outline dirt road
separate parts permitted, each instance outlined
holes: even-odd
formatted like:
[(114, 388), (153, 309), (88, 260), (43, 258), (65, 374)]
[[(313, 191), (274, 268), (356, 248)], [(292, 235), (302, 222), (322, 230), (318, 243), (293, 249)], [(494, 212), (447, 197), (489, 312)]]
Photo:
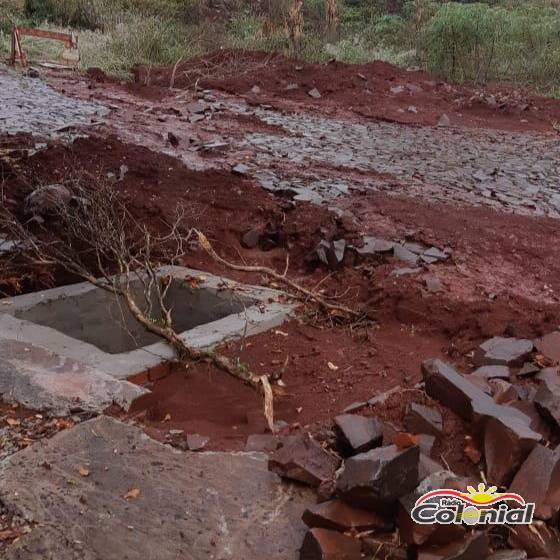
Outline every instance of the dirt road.
[[(486, 337), (507, 332), (533, 337), (557, 327), (560, 250), (556, 241), (560, 208), (558, 136), (552, 125), (559, 104), (534, 98), (527, 101), (501, 91), (509, 106), (488, 102), (471, 109), (457, 106), (453, 99), (470, 99), (476, 92), (431, 82), (430, 76), (373, 66), (347, 90), (338, 66), (318, 68), (293, 70), (285, 80), (299, 80), (289, 88), (271, 82), (266, 75), (244, 73), (239, 83), (207, 79), (214, 89), (196, 90), (186, 82), (171, 90), (156, 79), (150, 84), (118, 84), (93, 71), (86, 76), (48, 71), (43, 75), (51, 90), (35, 79), (10, 76), (10, 93), (0, 92), (4, 114), (45, 101), (40, 92), (46, 89), (51, 110), (20, 111), (7, 132), (36, 132), (38, 138), (4, 136), (5, 151), (14, 154), (3, 167), (7, 187), (19, 201), (32, 184), (56, 181), (80, 168), (114, 181), (138, 217), (153, 223), (170, 218), (177, 202), (187, 203), (190, 223), (204, 230), (222, 254), (234, 260), (283, 267), (289, 253), (292, 276), (310, 287), (321, 281), (324, 290), (350, 304), (376, 311), (378, 323), (374, 330), (356, 333), (293, 324), (287, 336), (265, 337), (241, 354), (263, 371), (290, 360), (285, 376), (289, 390), (278, 408), (287, 421), (309, 423), (326, 419), (350, 403), (400, 383), (414, 383), (422, 358), (450, 355), (466, 364), (469, 351)], [(215, 446), (239, 446), (249, 429), (233, 434), (231, 411), (214, 405), (211, 391), (189, 415), (175, 414), (191, 387), (179, 378), (156, 386), (157, 403), (148, 398), (148, 421), (156, 425), (170, 411), (178, 428), (201, 423), (197, 410), (218, 410), (209, 422)], [(318, 241), (342, 239), (358, 248), (366, 236), (438, 248), (452, 256), (447, 261), (414, 263), (372, 254), (361, 258), (347, 257), (341, 270), (332, 271), (312, 258)], [(367, 97), (372, 112), (376, 105), (417, 122), (391, 122), (363, 114)], [(186, 265), (228, 273), (194, 249)], [(241, 242), (244, 235), (255, 228), (269, 231), (252, 249)], [(24, 290), (41, 286), (45, 277), (21, 278)], [(245, 402), (244, 389), (231, 387), (232, 402)], [(301, 91), (312, 85), (325, 88), (317, 99)], [(341, 367), (335, 381), (329, 379), (328, 362)], [(32, 149), (23, 167), (16, 148)], [(52, 137), (55, 127), (70, 135), (62, 140)], [(399, 112), (406, 89), (406, 113)], [(258, 281), (262, 278), (237, 275), (240, 279)]]

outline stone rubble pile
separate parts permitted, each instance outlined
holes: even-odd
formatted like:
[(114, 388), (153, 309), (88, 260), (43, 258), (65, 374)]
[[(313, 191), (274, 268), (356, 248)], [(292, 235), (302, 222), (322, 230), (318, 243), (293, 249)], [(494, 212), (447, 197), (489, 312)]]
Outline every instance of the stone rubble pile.
[[(270, 452), (269, 468), (284, 478), (306, 484), (317, 490), (318, 503), (306, 509), (302, 519), (309, 529), (299, 553), (301, 560), (351, 560), (365, 558), (404, 560), (523, 560), (527, 558), (560, 558), (560, 454), (556, 446), (560, 439), (560, 331), (535, 340), (496, 337), (480, 345), (472, 354), (473, 372), (467, 375), (460, 374), (453, 366), (438, 359), (427, 360), (421, 365), (426, 404), (409, 402), (402, 420), (403, 431), (373, 416), (376, 406), (399, 394), (399, 387), (363, 403), (356, 403), (335, 419), (329, 435), (293, 434), (252, 436), (246, 449)], [(523, 496), (526, 502), (536, 504), (532, 525), (483, 525), (474, 523), (420, 525), (412, 519), (411, 512), (419, 498), (431, 490), (448, 489), (466, 492), (468, 486), (478, 487), (481, 482)], [(464, 454), (480, 477), (459, 476), (430, 456), (435, 442), (444, 436), (444, 420), (434, 401), (454, 412), (464, 423), (469, 444)]]

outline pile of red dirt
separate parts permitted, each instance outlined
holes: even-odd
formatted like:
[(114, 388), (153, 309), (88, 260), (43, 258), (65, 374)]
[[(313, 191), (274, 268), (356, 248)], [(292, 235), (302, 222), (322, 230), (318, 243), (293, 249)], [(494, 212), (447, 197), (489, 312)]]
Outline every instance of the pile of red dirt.
[[(22, 207), (26, 195), (39, 185), (64, 182), (78, 176), (87, 181), (107, 181), (109, 176), (118, 177), (121, 169), (126, 169), (123, 179), (114, 183), (123, 201), (136, 219), (154, 230), (167, 230), (176, 217), (178, 204), (184, 207), (184, 229), (196, 228), (204, 232), (219, 253), (235, 262), (250, 263), (256, 252), (242, 248), (240, 241), (243, 235), (254, 228), (267, 228), (276, 245), (259, 252), (259, 263), (282, 270), (285, 266), (286, 252), (290, 253), (293, 272), (304, 270), (308, 256), (326, 231), (337, 231), (341, 226), (327, 210), (306, 204), (293, 205), (286, 200), (274, 196), (252, 182), (230, 172), (217, 170), (193, 171), (175, 158), (154, 152), (140, 146), (123, 143), (114, 138), (79, 138), (71, 145), (56, 143), (30, 157), (26, 157), (18, 172), (6, 177), (5, 188), (16, 210)], [(229, 274), (202, 251), (192, 251), (185, 265), (236, 277), (235, 273)], [(32, 282), (23, 285), (24, 291), (42, 289), (46, 286)], [(73, 280), (60, 275), (55, 278), (55, 284), (66, 283)], [(259, 283), (260, 277), (254, 276), (248, 279)], [(14, 291), (5, 286), (6, 293)]]
[[(409, 387), (421, 379), (419, 364), (422, 359), (442, 355), (447, 345), (445, 337), (427, 333), (422, 339), (397, 324), (387, 324), (381, 329), (358, 329), (353, 333), (346, 329), (321, 328), (294, 321), (243, 342), (231, 342), (220, 350), (225, 354), (238, 358), (257, 374), (273, 374), (283, 380), (285, 388), (275, 387), (275, 419), (302, 427), (312, 425), (317, 429), (327, 425), (350, 404), (402, 384)], [(266, 427), (262, 411), (262, 401), (255, 391), (209, 364), (198, 363), (186, 370), (182, 367), (173, 368), (171, 374), (149, 385), (152, 393), (136, 401), (128, 415), (139, 420), (161, 439), (170, 430), (180, 429), (187, 433), (198, 433), (210, 438), (209, 449), (243, 449), (248, 436), (255, 433), (265, 433)]]
[[(154, 67), (139, 66), (134, 69), (135, 84), (131, 87), (137, 92), (155, 98), (168, 94), (170, 85), (179, 88), (203, 87), (246, 96), (250, 103), (269, 104), (282, 109), (288, 101), (328, 110), (350, 111), (365, 118), (417, 125), (436, 125), (443, 115), (447, 115), (451, 125), (519, 131), (544, 131), (553, 132), (552, 123), (560, 119), (560, 101), (521, 93), (507, 87), (480, 89), (474, 86), (451, 85), (425, 72), (405, 70), (380, 61), (359, 65), (351, 65), (335, 61), (325, 64), (309, 64), (288, 59), (278, 54), (230, 50), (224, 50), (199, 57), (183, 63), (177, 67)], [(309, 95), (315, 89), (321, 97)]]

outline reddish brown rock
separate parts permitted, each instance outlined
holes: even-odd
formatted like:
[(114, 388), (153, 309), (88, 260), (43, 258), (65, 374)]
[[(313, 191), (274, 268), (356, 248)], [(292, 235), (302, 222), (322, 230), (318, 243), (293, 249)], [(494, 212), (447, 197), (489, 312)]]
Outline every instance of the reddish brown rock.
[(244, 248), (251, 249), (256, 248), (259, 244), (260, 239), (262, 231), (261, 228), (253, 228), (244, 234), (241, 240), (241, 244)]
[(378, 560), (406, 560), (409, 558), (406, 546), (401, 543), (396, 533), (390, 533), (388, 534), (376, 534), (362, 539), (362, 550), (367, 559)]
[(359, 540), (337, 532), (317, 528), (309, 530), (306, 535), (300, 553), (300, 560), (361, 560), (361, 545)]
[(406, 415), (404, 419), (404, 425), (408, 431), (417, 434), (429, 434), (437, 437), (441, 435), (443, 428), (443, 422), (441, 414), (437, 409), (428, 407), (417, 403), (411, 403), (408, 407)]
[(502, 379), (490, 379), (488, 382), (492, 392), (492, 397), (497, 404), (505, 405), (509, 405), (519, 400), (519, 393), (516, 387), (510, 383)]
[(560, 363), (560, 331), (555, 331), (535, 341), (535, 346), (538, 352), (553, 363)]
[(420, 497), (430, 491), (445, 488), (453, 488), (461, 484), (452, 472), (441, 471), (428, 477), (411, 493), (399, 499), (397, 522), (401, 539), (407, 544), (420, 546), (427, 543), (440, 545), (463, 539), (466, 530), (460, 525), (440, 525), (436, 524), (422, 525), (415, 523), (411, 517), (411, 512)]
[(552, 527), (538, 520), (531, 525), (520, 525), (515, 527), (515, 531), (510, 531), (509, 536), (508, 543), (511, 547), (521, 549), (526, 551), (529, 558), (535, 559), (540, 558), (560, 558), (560, 533)]
[(536, 504), (535, 513), (535, 518), (547, 520), (560, 510), (560, 455), (555, 451), (538, 444), (531, 452), (515, 476), (510, 487), (510, 491), (521, 495), (527, 502)]
[(353, 507), (339, 500), (333, 500), (309, 507), (303, 514), (303, 521), (310, 528), (320, 528), (344, 532), (351, 530), (363, 531), (378, 530), (388, 531), (392, 529), (393, 523), (375, 513)]
[(308, 484), (315, 487), (332, 479), (341, 462), (339, 458), (328, 452), (307, 434), (294, 438), (287, 438), (287, 442), (269, 458), (269, 469), (282, 477)]
[(356, 454), (368, 451), (382, 444), (383, 436), (383, 424), (376, 419), (350, 414), (343, 414), (335, 418), (335, 427), (341, 441), (341, 448), (348, 454)]
[(521, 400), (511, 404), (511, 406), (523, 412), (530, 420), (530, 428), (541, 435), (546, 442), (551, 438), (551, 428), (548, 422), (545, 421), (533, 401)]
[(542, 440), (541, 435), (531, 430), (527, 424), (514, 418), (504, 417), (502, 418), (490, 418), (486, 424), (484, 439), (484, 447), (488, 481), (492, 484), (500, 486), (506, 486), (510, 484), (521, 465), (535, 446)]
[(452, 367), (438, 359), (425, 361), (422, 365), (422, 370), (427, 394), (452, 410), (464, 419), (473, 422), (483, 422), (492, 417), (500, 417), (504, 416), (515, 417), (529, 424), (530, 420), (522, 413), (514, 408), (496, 404), (492, 398), (461, 375)]
[(536, 377), (539, 383), (538, 389), (533, 400), (542, 416), (552, 424), (556, 428), (560, 428), (560, 377), (556, 368), (548, 368), (541, 371)]
[(420, 434), (413, 434), (406, 432), (397, 432), (392, 437), (388, 443), (396, 445), (399, 450), (406, 449), (416, 446), (420, 448), (421, 453), (427, 456), (430, 456), (436, 439), (434, 435)]
[(419, 447), (412, 447), (401, 451), (395, 445), (375, 449), (366, 453), (360, 454), (346, 460), (344, 468), (336, 484), (338, 495), (347, 502), (359, 507), (371, 510), (382, 510), (395, 504), (396, 500), (410, 492), (416, 487), (418, 482)]
[(488, 548), (489, 542), (487, 534), (483, 532), (475, 532), (461, 540), (441, 546), (427, 546), (421, 547), (418, 551), (417, 560), (485, 560), (488, 555)]
[(482, 454), (478, 445), (476, 441), (470, 436), (465, 436), (465, 445), (463, 449), (464, 454), (472, 463), (476, 465), (480, 463), (482, 459)]
[(473, 361), (477, 366), (491, 365), (522, 366), (533, 350), (534, 346), (532, 341), (525, 339), (520, 339), (500, 337), (495, 337), (481, 344), (474, 354)]

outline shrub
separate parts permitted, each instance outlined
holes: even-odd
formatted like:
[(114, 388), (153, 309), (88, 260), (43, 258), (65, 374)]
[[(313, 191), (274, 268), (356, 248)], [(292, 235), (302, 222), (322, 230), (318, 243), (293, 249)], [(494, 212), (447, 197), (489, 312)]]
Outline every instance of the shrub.
[(395, 15), (389, 15), (387, 14), (380, 17), (375, 23), (373, 27), (373, 38), (379, 45), (384, 47), (399, 48), (405, 47), (408, 41), (407, 35), (408, 31), (408, 25), (402, 17)]
[(426, 26), (421, 54), (428, 69), (454, 80), (475, 80), (501, 79), (546, 84), (557, 83), (560, 76), (560, 14), (553, 8), (527, 6), (510, 9), (479, 4), (464, 5), (453, 3), (448, 3), (439, 7)]

